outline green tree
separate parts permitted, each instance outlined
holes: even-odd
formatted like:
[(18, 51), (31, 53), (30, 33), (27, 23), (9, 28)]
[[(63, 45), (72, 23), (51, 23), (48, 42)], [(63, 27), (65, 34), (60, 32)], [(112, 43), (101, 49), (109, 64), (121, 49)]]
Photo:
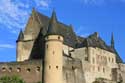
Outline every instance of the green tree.
[(18, 76), (4, 76), (0, 78), (0, 83), (26, 83)]

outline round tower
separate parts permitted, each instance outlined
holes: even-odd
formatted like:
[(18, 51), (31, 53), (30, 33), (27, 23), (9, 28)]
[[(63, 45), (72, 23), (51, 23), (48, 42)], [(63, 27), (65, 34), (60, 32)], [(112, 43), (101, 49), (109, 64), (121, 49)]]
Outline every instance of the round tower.
[(43, 79), (44, 77), (44, 82), (42, 83), (63, 83), (63, 75), (62, 71), (63, 63), (63, 51), (62, 53), (63, 49), (63, 37), (62, 35), (58, 33), (58, 28), (59, 28), (57, 23), (56, 23), (57, 21), (55, 12), (53, 12), (52, 16), (49, 23), (47, 34), (45, 38), (46, 43), (45, 44), (45, 50), (44, 65), (44, 75)]

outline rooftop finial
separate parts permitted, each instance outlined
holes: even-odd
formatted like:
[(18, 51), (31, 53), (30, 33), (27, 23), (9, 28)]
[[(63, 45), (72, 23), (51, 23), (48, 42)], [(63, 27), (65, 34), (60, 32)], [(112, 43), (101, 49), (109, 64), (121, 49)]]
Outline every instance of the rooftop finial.
[(36, 12), (35, 8), (33, 6), (32, 11), (32, 13)]
[(56, 14), (55, 10), (53, 10), (51, 18), (51, 21), (56, 22), (57, 20)]
[(37, 13), (35, 8), (33, 6), (32, 11), (31, 15), (33, 16), (36, 16), (36, 12)]
[(114, 48), (114, 35), (112, 31), (111, 40), (111, 47)]
[(97, 38), (99, 37), (99, 36), (98, 32), (96, 32), (94, 33)]
[(73, 32), (73, 25), (71, 23), (69, 26)]

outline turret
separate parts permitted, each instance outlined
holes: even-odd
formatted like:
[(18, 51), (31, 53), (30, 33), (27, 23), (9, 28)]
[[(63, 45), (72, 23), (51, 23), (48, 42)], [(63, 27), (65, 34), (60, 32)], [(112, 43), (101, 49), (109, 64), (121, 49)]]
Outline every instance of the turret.
[(48, 28), (47, 35), (46, 33), (45, 40), (45, 50), (44, 65), (44, 76), (43, 83), (63, 83), (63, 75), (62, 71), (63, 63), (63, 36), (59, 33), (58, 32), (58, 27), (59, 29), (57, 22), (56, 14), (55, 11), (53, 11), (52, 16), (49, 23)]
[(112, 32), (111, 41), (111, 48), (114, 48), (114, 36)]

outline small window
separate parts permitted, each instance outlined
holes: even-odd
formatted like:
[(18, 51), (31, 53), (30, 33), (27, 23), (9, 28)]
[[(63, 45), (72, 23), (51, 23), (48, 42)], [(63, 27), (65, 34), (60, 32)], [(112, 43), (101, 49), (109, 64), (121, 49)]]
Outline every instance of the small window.
[(98, 70), (100, 73), (100, 67), (98, 65)]
[(2, 69), (3, 72), (7, 70), (6, 69), (4, 66)]
[(56, 66), (56, 70), (57, 69), (60, 67)]
[(85, 57), (85, 61), (88, 61), (88, 57)]
[(75, 70), (75, 68), (76, 67), (72, 66), (72, 70)]
[(46, 48), (48, 48), (48, 44), (47, 43)]
[(93, 65), (95, 62), (95, 58), (93, 56), (92, 62), (93, 60)]
[(12, 67), (9, 67), (9, 72), (12, 72)]
[(93, 71), (95, 71), (95, 66), (91, 67), (93, 68)]
[(113, 64), (114, 60), (112, 57), (112, 62)]
[(37, 66), (36, 71), (39, 72), (40, 72), (40, 68), (41, 67)]
[(17, 72), (21, 72), (21, 68), (18, 67), (17, 70)]
[(58, 36), (59, 41), (60, 40), (60, 36)]
[(51, 66), (49, 66), (49, 69), (51, 69)]
[(71, 53), (69, 53), (69, 56), (71, 56)]
[(109, 58), (109, 63), (110, 61), (110, 56)]
[(55, 53), (55, 51), (53, 51), (53, 56)]
[(105, 68), (103, 68), (103, 73), (105, 73)]
[(29, 72), (32, 70), (29, 68), (27, 68), (26, 71)]

